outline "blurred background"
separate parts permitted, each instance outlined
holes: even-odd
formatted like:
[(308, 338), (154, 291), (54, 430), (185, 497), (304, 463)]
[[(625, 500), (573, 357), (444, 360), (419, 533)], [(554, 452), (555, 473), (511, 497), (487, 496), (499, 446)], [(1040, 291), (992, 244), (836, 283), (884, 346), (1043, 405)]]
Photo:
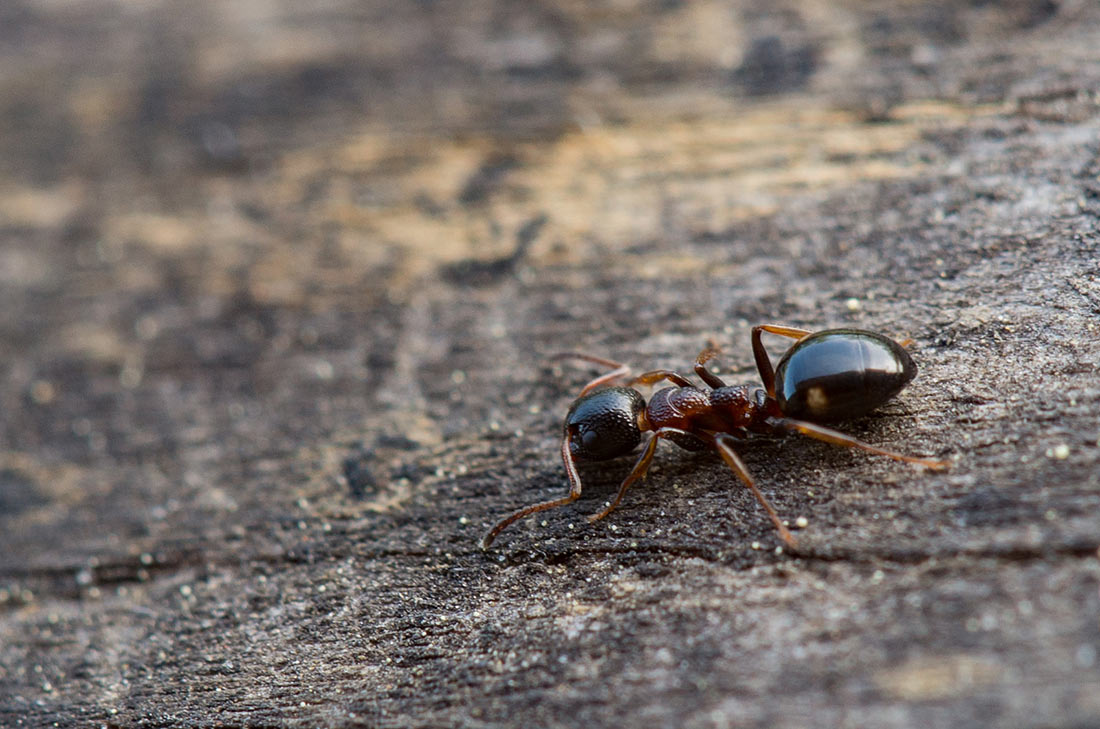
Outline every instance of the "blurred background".
[[(294, 380), (277, 350), (304, 336), (324, 375), (375, 387), (385, 379), (404, 307), (428, 284), (482, 284), (496, 273), (566, 266), (607, 276), (715, 286), (715, 294), (680, 308), (703, 307), (699, 323), (777, 315), (811, 305), (818, 287), (799, 264), (848, 244), (823, 238), (836, 219), (804, 232), (785, 225), (838, 191), (849, 200), (906, 197), (906, 186), (876, 187), (875, 182), (917, 181), (930, 164), (955, 173), (948, 131), (1007, 105), (1032, 105), (1038, 115), (1090, 114), (1093, 101), (1075, 93), (1099, 76), (1089, 42), (1095, 8), (1088, 2), (1029, 0), (1009, 2), (406, 2), (148, 2), (11, 0), (0, 8), (0, 234), (4, 347), (15, 356), (5, 367), (4, 442), (17, 451), (74, 438), (65, 419), (43, 415), (34, 403), (76, 390), (119, 401), (83, 414), (81, 423), (124, 405), (158, 372), (185, 379), (197, 365), (254, 388), (261, 377)], [(734, 306), (716, 272), (734, 262), (763, 287), (758, 307)], [(637, 326), (646, 308), (620, 301), (619, 327)], [(134, 404), (128, 418), (152, 418), (158, 403)], [(862, 293), (858, 284), (833, 293), (842, 300)], [(100, 390), (85, 379), (103, 375), (112, 383)], [(602, 316), (616, 317), (614, 308), (592, 303)], [(512, 343), (522, 343), (525, 332), (508, 330)], [(99, 425), (93, 441), (113, 440)], [(348, 331), (371, 331), (351, 344)]]

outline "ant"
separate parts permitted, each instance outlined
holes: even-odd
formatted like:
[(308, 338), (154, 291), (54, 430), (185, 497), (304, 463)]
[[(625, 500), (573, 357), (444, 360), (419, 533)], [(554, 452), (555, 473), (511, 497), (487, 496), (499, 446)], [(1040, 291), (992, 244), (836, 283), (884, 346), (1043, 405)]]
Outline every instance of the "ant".
[[(720, 352), (712, 342), (696, 357), (693, 370), (709, 389), (698, 389), (685, 375), (664, 368), (643, 373), (621, 385), (613, 384), (631, 375), (628, 365), (581, 353), (558, 354), (555, 359), (576, 358), (612, 369), (586, 384), (564, 418), (561, 453), (570, 488), (568, 496), (527, 506), (502, 519), (485, 536), (482, 547), (487, 549), (502, 530), (523, 517), (576, 501), (583, 490), (575, 462), (603, 461), (625, 455), (637, 446), (644, 431), (654, 432), (630, 473), (622, 482), (614, 499), (601, 511), (588, 519), (595, 523), (616, 509), (627, 489), (646, 474), (660, 440), (668, 440), (687, 451), (714, 450), (749, 489), (767, 513), (782, 539), (792, 550), (798, 544), (772, 506), (762, 494), (735, 449), (737, 442), (751, 433), (770, 434), (796, 433), (842, 447), (851, 447), (932, 469), (946, 468), (944, 461), (914, 457), (882, 449), (817, 423), (858, 418), (890, 400), (914, 378), (917, 367), (903, 345), (877, 332), (849, 328), (812, 331), (783, 326), (761, 325), (752, 328), (752, 350), (763, 388), (748, 385), (728, 386), (705, 365)], [(764, 332), (796, 340), (774, 368), (760, 337)], [(673, 384), (653, 394), (648, 403), (634, 386), (653, 385), (666, 380)]]

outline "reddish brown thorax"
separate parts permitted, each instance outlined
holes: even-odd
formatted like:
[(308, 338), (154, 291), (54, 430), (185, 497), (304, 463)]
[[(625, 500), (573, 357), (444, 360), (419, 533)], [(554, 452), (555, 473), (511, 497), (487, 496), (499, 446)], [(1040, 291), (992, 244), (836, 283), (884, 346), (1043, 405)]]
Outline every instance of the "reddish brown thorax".
[(738, 386), (726, 386), (710, 390), (703, 390), (692, 387), (671, 387), (660, 390), (651, 397), (646, 412), (649, 428), (655, 430), (664, 427), (671, 427), (689, 431), (722, 432), (733, 434), (746, 434), (750, 432), (767, 433), (775, 430), (765, 422), (768, 418), (782, 415), (773, 401), (763, 389), (755, 386), (742, 385)]

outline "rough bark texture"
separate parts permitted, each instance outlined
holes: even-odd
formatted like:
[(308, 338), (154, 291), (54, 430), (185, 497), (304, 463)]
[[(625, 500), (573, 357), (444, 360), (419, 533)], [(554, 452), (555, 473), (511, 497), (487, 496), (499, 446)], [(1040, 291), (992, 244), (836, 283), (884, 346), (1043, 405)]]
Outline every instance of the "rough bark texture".
[[(1100, 252), (1100, 5), (1078, 0), (979, 2), (524, 2), (131, 3), (7, 0), (0, 9), (0, 713), (1, 725), (211, 726), (1080, 727), (1100, 725), (1100, 406), (1097, 257)], [(580, 349), (642, 366), (685, 368), (708, 338), (723, 344), (722, 368), (734, 380), (755, 381), (748, 327), (766, 321), (816, 329), (849, 324), (911, 338), (921, 374), (893, 405), (846, 429), (880, 445), (953, 461), (941, 474), (793, 438), (752, 440), (741, 453), (782, 516), (807, 518), (802, 554), (776, 553), (777, 538), (761, 509), (715, 458), (662, 449), (653, 472), (604, 523), (587, 524), (629, 467), (629, 459), (584, 469), (585, 498), (511, 527), (487, 554), (477, 545), (488, 526), (517, 506), (565, 493), (557, 441), (560, 419), (589, 368), (546, 365), (551, 352)]]

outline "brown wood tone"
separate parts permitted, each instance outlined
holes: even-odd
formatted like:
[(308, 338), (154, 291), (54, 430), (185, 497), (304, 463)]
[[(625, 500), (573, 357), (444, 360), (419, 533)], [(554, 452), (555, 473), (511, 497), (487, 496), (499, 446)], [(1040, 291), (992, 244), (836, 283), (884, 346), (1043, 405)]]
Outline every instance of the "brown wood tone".
[[(10, 0), (0, 13), (0, 726), (129, 727), (1084, 727), (1100, 725), (1100, 47), (1100, 5), (1081, 1), (769, 3), (729, 2), (147, 2)], [(610, 517), (592, 524), (641, 453), (578, 468), (585, 490), (574, 502), (518, 522), (486, 553), (479, 540), (509, 510), (569, 493), (560, 455), (562, 417), (598, 365), (551, 361), (553, 353), (577, 350), (640, 372), (685, 372), (701, 347), (721, 382), (759, 385), (750, 330), (763, 322), (804, 330), (867, 328), (906, 342), (920, 373), (894, 401), (842, 430), (886, 450), (949, 459), (951, 468), (936, 473), (795, 435), (736, 441), (736, 458), (799, 542), (799, 555), (783, 549), (772, 522), (719, 456), (662, 448)], [(773, 362), (787, 342), (767, 337)]]

